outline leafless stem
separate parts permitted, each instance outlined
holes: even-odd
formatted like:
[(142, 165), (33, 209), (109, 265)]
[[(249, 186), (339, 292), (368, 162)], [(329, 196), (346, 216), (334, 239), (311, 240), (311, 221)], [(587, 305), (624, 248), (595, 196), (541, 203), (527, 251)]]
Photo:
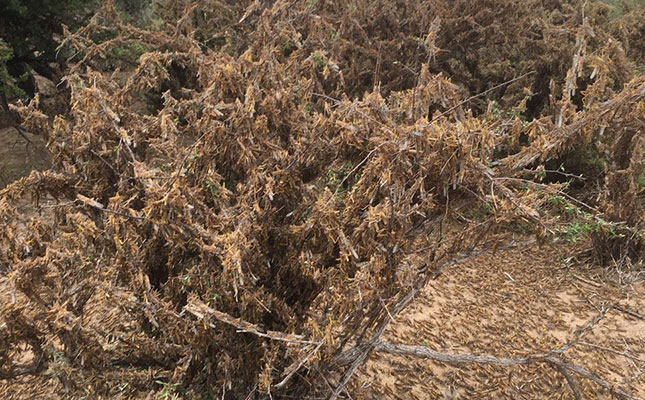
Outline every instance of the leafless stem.
[(579, 387), (574, 377), (570, 374), (568, 370), (562, 367), (554, 367), (554, 369), (564, 376), (576, 400), (582, 400), (582, 395)]
[(207, 321), (207, 317), (213, 317), (222, 322), (237, 328), (239, 332), (250, 333), (260, 337), (278, 341), (309, 345), (314, 344), (319, 345), (320, 342), (305, 340), (301, 335), (288, 334), (276, 331), (264, 330), (259, 326), (235, 317), (223, 312), (211, 308), (201, 303), (193, 302), (186, 305), (184, 310), (201, 320), (203, 320), (210, 326), (216, 329), (215, 325)]
[(608, 352), (627, 358), (636, 361), (640, 363), (645, 364), (645, 359), (642, 359), (625, 352), (622, 352), (606, 347), (582, 341), (578, 343), (579, 345), (589, 347)]
[(395, 344), (384, 342), (380, 342), (373, 349), (377, 351), (392, 354), (423, 358), (451, 365), (470, 364), (495, 365), (505, 367), (543, 363), (549, 364), (559, 370), (563, 369), (575, 373), (592, 381), (623, 399), (637, 400), (638, 398), (632, 396), (628, 393), (616, 387), (607, 381), (595, 374), (579, 366), (565, 362), (553, 356), (543, 357), (536, 357), (508, 358), (489, 355), (457, 354), (438, 352), (425, 346), (419, 346)]

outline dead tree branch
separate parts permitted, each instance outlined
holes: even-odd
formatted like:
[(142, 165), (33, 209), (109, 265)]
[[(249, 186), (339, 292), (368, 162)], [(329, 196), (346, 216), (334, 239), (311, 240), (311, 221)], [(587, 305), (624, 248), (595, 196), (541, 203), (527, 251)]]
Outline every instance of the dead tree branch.
[[(632, 396), (624, 390), (616, 387), (596, 374), (576, 365), (565, 362), (553, 356), (543, 357), (528, 357), (514, 358), (498, 357), (490, 355), (454, 354), (439, 352), (425, 346), (421, 346), (394, 344), (387, 342), (379, 342), (374, 348), (375, 351), (398, 355), (410, 356), (427, 359), (447, 364), (455, 365), (470, 364), (493, 365), (505, 367), (524, 365), (540, 364), (541, 363), (550, 365), (559, 370), (563, 369), (577, 374), (594, 382), (603, 388), (608, 390), (620, 398), (634, 400), (638, 398)], [(572, 388), (575, 394), (576, 389)]]

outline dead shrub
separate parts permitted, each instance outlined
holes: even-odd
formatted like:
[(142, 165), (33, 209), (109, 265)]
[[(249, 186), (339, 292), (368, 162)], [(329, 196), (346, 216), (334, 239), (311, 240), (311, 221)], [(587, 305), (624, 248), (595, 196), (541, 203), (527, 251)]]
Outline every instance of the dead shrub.
[[(602, 137), (613, 160), (601, 204), (609, 222), (639, 231), (642, 217), (642, 149), (624, 159), (624, 146), (642, 146), (643, 77), (636, 77), (618, 42), (601, 42), (604, 32), (572, 2), (551, 2), (543, 16), (526, 2), (492, 3), (452, 2), (254, 2), (246, 8), (238, 2), (168, 2), (160, 12), (176, 19), (151, 31), (122, 24), (109, 1), (86, 27), (65, 39), (79, 53), (66, 81), (71, 92), (70, 113), (47, 122), (34, 106), (18, 108), (27, 122), (47, 135), (54, 165), (52, 171), (32, 174), (1, 191), (0, 216), (7, 228), (0, 234), (0, 264), (21, 296), (20, 304), (2, 310), (1, 334), (15, 347), (29, 345), (70, 396), (85, 392), (107, 396), (140, 396), (146, 393), (168, 391), (192, 398), (245, 398), (251, 391), (276, 397), (337, 394), (395, 316), (446, 263), (486, 242), (490, 234), (519, 224), (544, 238), (559, 224), (548, 208), (550, 197), (562, 187), (525, 179), (545, 161)], [(134, 43), (148, 48), (129, 71), (106, 71), (102, 61), (112, 48)], [(464, 205), (491, 211), (456, 234), (446, 227), (455, 210)], [(27, 194), (36, 200), (56, 198), (45, 215), (20, 215), (19, 204)], [(226, 42), (194, 29), (212, 22)], [(10, 360), (2, 370), (3, 377), (23, 373), (22, 367)], [(488, 94), (502, 102), (505, 112), (497, 112), (483, 98)], [(536, 107), (526, 111), (534, 92), (547, 88)], [(99, 32), (110, 32), (109, 40), (94, 40)], [(3, 350), (0, 359), (11, 360), (12, 352)]]

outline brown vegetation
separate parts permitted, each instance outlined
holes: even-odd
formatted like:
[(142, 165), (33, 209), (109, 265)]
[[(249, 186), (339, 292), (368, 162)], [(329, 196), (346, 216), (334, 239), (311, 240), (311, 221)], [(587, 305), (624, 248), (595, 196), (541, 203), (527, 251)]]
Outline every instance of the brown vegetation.
[[(429, 355), (428, 349), (395, 348), (380, 340), (387, 327), (431, 279), (464, 254), (505, 245), (497, 234), (511, 230), (536, 234), (542, 243), (576, 225), (594, 237), (595, 256), (602, 262), (619, 260), (638, 266), (645, 254), (643, 243), (645, 77), (638, 74), (638, 47), (626, 47), (613, 30), (608, 6), (593, 2), (493, 1), (211, 1), (194, 3), (178, 0), (160, 6), (160, 22), (148, 31), (122, 23), (109, 0), (87, 26), (66, 36), (64, 44), (76, 51), (65, 83), (71, 92), (69, 112), (51, 119), (38, 109), (38, 97), (28, 105), (15, 107), (26, 128), (47, 138), (53, 167), (14, 182), (0, 193), (0, 270), (16, 293), (0, 312), (0, 379), (12, 379), (27, 374), (54, 376), (67, 396), (145, 397), (177, 394), (187, 398), (276, 398), (337, 397), (374, 350)], [(605, 163), (599, 176), (590, 176), (584, 190), (598, 190), (597, 203), (577, 199), (567, 192), (567, 173), (550, 171), (548, 162), (575, 152), (589, 145)], [(589, 379), (628, 399), (628, 390), (564, 360), (557, 351), (533, 359), (513, 358), (515, 364), (547, 363), (564, 375), (576, 397), (577, 381)], [(142, 50), (136, 66), (113, 69), (109, 55), (122, 48)], [(26, 215), (20, 208), (30, 196), (39, 212)], [(450, 228), (455, 218), (466, 222), (461, 230)]]

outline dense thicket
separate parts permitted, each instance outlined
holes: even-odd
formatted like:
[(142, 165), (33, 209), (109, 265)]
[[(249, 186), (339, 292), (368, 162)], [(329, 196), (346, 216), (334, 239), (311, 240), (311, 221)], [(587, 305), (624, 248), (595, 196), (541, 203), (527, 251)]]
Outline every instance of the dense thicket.
[[(391, 319), (412, 300), (417, 290), (460, 253), (489, 242), (500, 231), (523, 228), (546, 239), (566, 230), (573, 218), (582, 219), (597, 241), (598, 259), (642, 261), (645, 85), (637, 46), (628, 47), (624, 41), (640, 22), (622, 19), (624, 36), (616, 35), (609, 6), (593, 2), (495, 1), (216, 1), (192, 2), (177, 0), (160, 4), (148, 30), (125, 24), (110, 2), (77, 33), (66, 32), (63, 46), (74, 53), (65, 83), (71, 92), (70, 112), (51, 120), (38, 109), (38, 99), (17, 109), (28, 128), (47, 136), (54, 163), (50, 171), (30, 175), (1, 191), (0, 217), (7, 228), (0, 233), (0, 267), (21, 295), (1, 311), (0, 375), (45, 371), (60, 380), (65, 394), (133, 397), (170, 392), (190, 398), (215, 398), (334, 396), (369, 352)], [(594, 181), (601, 195), (593, 206), (569, 199), (563, 178), (544, 183), (548, 162), (583, 147), (592, 149), (604, 162)], [(28, 194), (35, 201), (55, 199), (42, 215), (21, 215), (20, 204)], [(449, 223), (466, 210), (478, 210), (457, 230), (449, 229)], [(134, 65), (113, 63), (114, 51), (136, 55)], [(16, 355), (27, 345), (36, 356), (25, 366)]]
[[(9, 101), (19, 98), (24, 100), (34, 95), (37, 90), (36, 83), (31, 76), (34, 72), (47, 78), (57, 80), (61, 78), (61, 69), (68, 55), (64, 50), (62, 54), (57, 49), (63, 34), (63, 24), (74, 31), (87, 22), (88, 18), (100, 7), (101, 2), (97, 0), (8, 0), (0, 3), (0, 57), (0, 91)], [(149, 9), (152, 3), (150, 0), (118, 0), (116, 4), (119, 10), (133, 22), (145, 22), (145, 10)]]

